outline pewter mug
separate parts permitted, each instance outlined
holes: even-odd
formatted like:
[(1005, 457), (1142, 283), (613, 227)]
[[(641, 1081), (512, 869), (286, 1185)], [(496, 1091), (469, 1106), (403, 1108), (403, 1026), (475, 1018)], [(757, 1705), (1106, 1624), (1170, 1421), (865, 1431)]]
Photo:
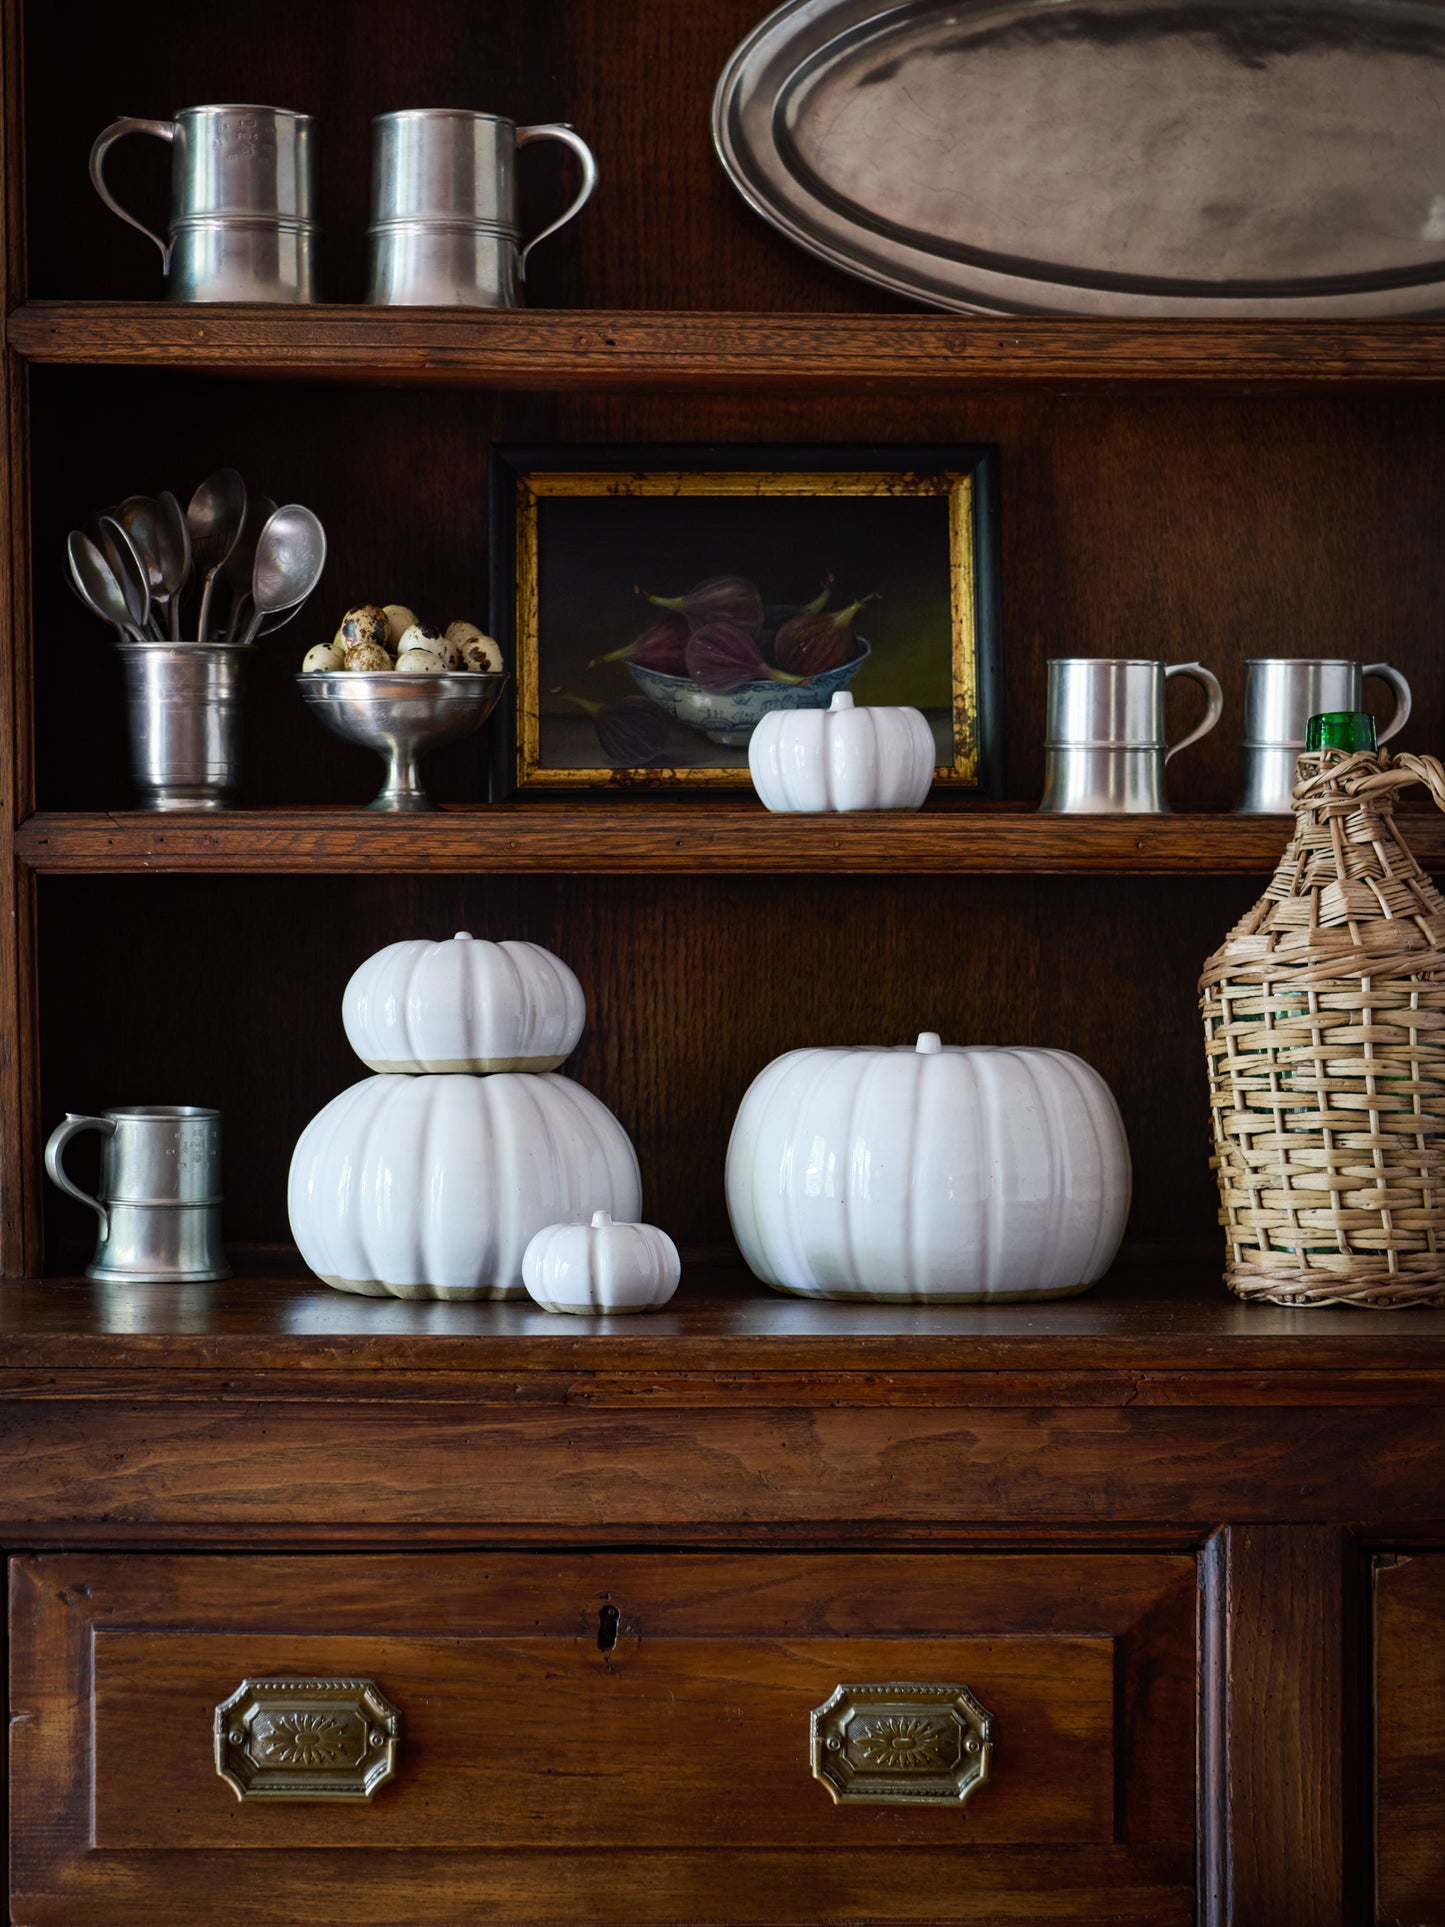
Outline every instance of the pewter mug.
[(241, 644), (143, 642), (117, 644), (126, 676), (128, 727), (133, 781), (141, 808), (162, 811), (212, 811), (230, 807), (241, 780), (244, 676), (253, 647)]
[[(1062, 813), (1168, 813), (1163, 772), (1168, 761), (1217, 726), (1224, 702), (1218, 679), (1201, 663), (1168, 665), (1154, 659), (1051, 659), (1048, 663), (1045, 793), (1039, 810)], [(1170, 747), (1164, 736), (1164, 691), (1168, 679), (1181, 675), (1202, 683), (1209, 695), (1206, 716), (1199, 726)]]
[[(140, 1106), (110, 1109), (95, 1117), (70, 1113), (51, 1135), (45, 1149), (45, 1170), (56, 1186), (94, 1211), (101, 1227), (95, 1255), (85, 1274), (91, 1279), (139, 1282), (195, 1282), (229, 1277), (220, 1230), (221, 1114), (213, 1109), (184, 1106)], [(63, 1170), (63, 1152), (74, 1136), (93, 1129), (104, 1138), (99, 1196), (93, 1197), (74, 1184)]]
[(1308, 718), (1315, 714), (1362, 709), (1362, 680), (1373, 677), (1389, 682), (1396, 695), (1395, 713), (1377, 735), (1381, 745), (1397, 734), (1409, 719), (1413, 701), (1409, 683), (1400, 672), (1384, 662), (1363, 665), (1352, 659), (1249, 659), (1245, 698), (1244, 781), (1237, 813), (1291, 814), (1297, 757), (1304, 751)]
[[(311, 116), (279, 108), (225, 103), (184, 109), (169, 121), (124, 117), (112, 123), (95, 141), (90, 156), (90, 179), (108, 209), (153, 241), (161, 251), (169, 298), (180, 301), (305, 303), (316, 299), (314, 266), (315, 194)], [(146, 133), (172, 145), (172, 204), (167, 241), (153, 232), (114, 199), (104, 179), (104, 159), (111, 145), (131, 133)]]
[[(502, 116), (455, 109), (415, 109), (381, 115), (373, 121), (373, 165), (367, 301), (374, 304), (515, 307), (531, 249), (570, 221), (591, 197), (598, 176), (592, 151), (570, 125), (561, 123), (518, 127)], [(525, 244), (521, 242), (517, 192), (517, 149), (544, 139), (568, 145), (582, 165), (581, 187), (562, 215)]]

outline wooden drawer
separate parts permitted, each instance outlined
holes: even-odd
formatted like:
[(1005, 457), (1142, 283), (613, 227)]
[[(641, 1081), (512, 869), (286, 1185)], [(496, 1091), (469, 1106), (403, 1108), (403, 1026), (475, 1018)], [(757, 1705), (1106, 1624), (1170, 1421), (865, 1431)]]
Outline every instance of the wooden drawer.
[(1381, 1559), (1375, 1569), (1377, 1887), (1378, 1919), (1392, 1927), (1445, 1927), (1445, 1553)]
[[(1193, 1917), (1195, 1562), (1148, 1555), (624, 1555), (360, 1557), (56, 1556), (12, 1563), (15, 1921), (25, 1923), (363, 1923), (602, 1920), (727, 1922), (1040, 1920), (1185, 1922)], [(239, 1801), (214, 1767), (213, 1712), (248, 1676), (369, 1676), (401, 1714), (397, 1774), (369, 1803)], [(993, 1771), (964, 1806), (837, 1804), (810, 1772), (809, 1715), (842, 1683), (896, 1681), (966, 1685), (992, 1717)]]

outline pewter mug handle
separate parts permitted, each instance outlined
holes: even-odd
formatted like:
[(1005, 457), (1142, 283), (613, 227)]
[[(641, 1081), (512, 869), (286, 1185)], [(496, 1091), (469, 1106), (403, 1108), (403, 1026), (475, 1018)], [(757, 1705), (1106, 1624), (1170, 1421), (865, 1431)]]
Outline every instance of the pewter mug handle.
[(1413, 701), (1410, 685), (1403, 674), (1388, 664), (1380, 662), (1362, 666), (1362, 678), (1376, 677), (1385, 681), (1395, 690), (1396, 700), (1395, 711), (1388, 724), (1378, 731), (1377, 741), (1381, 746), (1395, 736), (1409, 720)]
[(582, 172), (581, 186), (576, 196), (560, 217), (523, 245), (520, 251), (518, 267), (518, 280), (525, 280), (527, 256), (536, 245), (556, 232), (578, 214), (591, 196), (597, 184), (597, 165), (591, 150), (569, 123), (553, 123), (517, 128), (515, 132), (516, 143), (519, 148), (531, 142), (542, 140), (556, 140), (569, 147), (578, 158)]
[(1219, 723), (1223, 707), (1223, 693), (1218, 679), (1201, 662), (1166, 666), (1164, 671), (1165, 681), (1177, 675), (1186, 676), (1202, 684), (1208, 693), (1208, 705), (1205, 718), (1195, 730), (1167, 749), (1164, 760), (1166, 765), (1174, 756), (1209, 733)]
[(169, 275), (172, 244), (164, 240), (123, 208), (110, 192), (104, 178), (103, 167), (105, 155), (114, 142), (133, 132), (150, 134), (170, 144), (175, 141), (176, 123), (169, 121), (122, 117), (114, 122), (98, 136), (91, 149), (89, 167), (91, 181), (104, 204), (123, 221), (135, 228), (156, 244), (162, 255), (164, 274)]
[(85, 1131), (96, 1130), (109, 1139), (117, 1129), (115, 1120), (68, 1113), (64, 1122), (57, 1126), (47, 1142), (44, 1158), (46, 1172), (58, 1188), (94, 1211), (100, 1222), (102, 1238), (109, 1236), (109, 1219), (106, 1209), (99, 1200), (83, 1191), (69, 1179), (63, 1168), (62, 1159), (64, 1150), (72, 1138)]

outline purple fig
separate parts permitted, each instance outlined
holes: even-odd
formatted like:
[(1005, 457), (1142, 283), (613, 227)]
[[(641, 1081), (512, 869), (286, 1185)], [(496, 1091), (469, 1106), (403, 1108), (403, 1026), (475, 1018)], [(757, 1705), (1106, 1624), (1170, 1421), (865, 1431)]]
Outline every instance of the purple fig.
[(755, 635), (763, 618), (762, 598), (756, 586), (748, 579), (733, 575), (724, 575), (706, 579), (696, 584), (683, 596), (671, 598), (640, 591), (655, 605), (681, 614), (694, 631), (716, 621), (729, 622)]
[(853, 624), (859, 610), (877, 596), (862, 597), (846, 608), (831, 612), (809, 612), (793, 617), (782, 626), (776, 637), (775, 654), (780, 665), (799, 677), (808, 678), (833, 670), (853, 660), (858, 653)]
[(750, 682), (771, 680), (794, 684), (803, 678), (779, 671), (765, 661), (752, 635), (734, 623), (718, 620), (694, 630), (687, 644), (686, 658), (688, 674), (699, 688), (714, 694), (727, 694)]
[(625, 661), (665, 674), (681, 677), (687, 675), (685, 653), (689, 630), (686, 618), (676, 614), (667, 614), (654, 620), (629, 644), (592, 660), (587, 667), (594, 668), (604, 662)]
[(768, 661), (775, 662), (775, 645), (777, 634), (785, 622), (797, 615), (819, 613), (825, 608), (834, 578), (830, 572), (825, 578), (818, 594), (811, 602), (804, 604), (775, 604), (765, 606), (757, 638), (760, 649)]
[(639, 693), (603, 705), (570, 695), (565, 699), (591, 714), (604, 757), (615, 768), (666, 768), (688, 760), (689, 745), (664, 711)]

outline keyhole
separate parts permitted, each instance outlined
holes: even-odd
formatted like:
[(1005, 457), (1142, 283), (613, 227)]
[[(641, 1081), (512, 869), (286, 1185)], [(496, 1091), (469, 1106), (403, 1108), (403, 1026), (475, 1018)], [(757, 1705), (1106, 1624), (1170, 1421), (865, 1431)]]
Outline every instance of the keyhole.
[(597, 1644), (600, 1651), (609, 1652), (615, 1648), (617, 1642), (620, 1611), (614, 1604), (609, 1603), (600, 1608)]

